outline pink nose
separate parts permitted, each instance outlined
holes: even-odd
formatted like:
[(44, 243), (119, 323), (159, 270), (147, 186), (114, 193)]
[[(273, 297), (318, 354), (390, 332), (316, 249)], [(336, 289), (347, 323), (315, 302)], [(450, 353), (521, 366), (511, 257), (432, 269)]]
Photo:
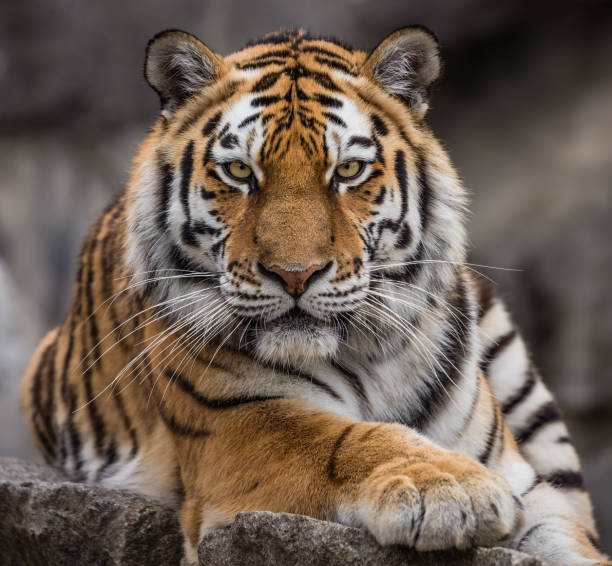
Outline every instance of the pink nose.
[(313, 274), (323, 269), (323, 266), (316, 264), (309, 266), (306, 270), (296, 271), (288, 271), (277, 265), (271, 266), (267, 271), (276, 275), (281, 278), (284, 283), (285, 290), (290, 294), (297, 297), (304, 293), (307, 287), (307, 284)]

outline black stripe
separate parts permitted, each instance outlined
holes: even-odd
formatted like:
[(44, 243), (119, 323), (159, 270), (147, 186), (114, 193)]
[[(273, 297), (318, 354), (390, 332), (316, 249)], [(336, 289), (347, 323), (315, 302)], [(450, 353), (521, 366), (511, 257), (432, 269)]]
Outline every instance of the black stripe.
[[(115, 268), (117, 264), (113, 259), (113, 251), (115, 247), (118, 231), (114, 229), (117, 221), (123, 210), (122, 202), (117, 202), (113, 213), (109, 220), (107, 232), (102, 241), (102, 280), (103, 296), (104, 300), (110, 299), (113, 293), (113, 281), (115, 277)], [(124, 351), (129, 349), (129, 344), (124, 340), (123, 327), (117, 314), (117, 309), (116, 301), (111, 300), (107, 308), (112, 326), (114, 336), (116, 341)]]
[(329, 112), (324, 112), (323, 115), (329, 119), (332, 122), (342, 127), (346, 128), (347, 126), (343, 119), (337, 115), (333, 113)]
[(353, 390), (358, 400), (361, 410), (362, 415), (365, 415), (367, 411), (368, 401), (367, 395), (361, 379), (358, 375), (347, 368), (336, 360), (332, 360), (331, 364), (335, 369), (341, 373)]
[(337, 98), (318, 93), (315, 96), (316, 101), (320, 104), (327, 107), (334, 108), (340, 108), (343, 106), (343, 102)]
[[(327, 384), (321, 381), (311, 374), (303, 371), (303, 370), (288, 366), (282, 366), (282, 374), (305, 381), (320, 388), (336, 400), (342, 401), (342, 397), (331, 387)], [(273, 364), (261, 360), (257, 360), (258, 363), (264, 367), (273, 371), (279, 371), (279, 368)], [(258, 264), (258, 269), (266, 271), (264, 267)], [(271, 272), (267, 272), (270, 273), (272, 278), (275, 278), (276, 274)], [(282, 285), (286, 282), (282, 281)]]
[(192, 113), (184, 120), (176, 131), (174, 135), (178, 135), (182, 134), (186, 131), (198, 121), (206, 110), (207, 108), (204, 107), (197, 110)]
[(403, 222), (396, 241), (395, 240), (394, 247), (396, 249), (403, 249), (407, 247), (412, 241), (412, 230), (407, 222)]
[(106, 449), (106, 454), (104, 464), (97, 469), (95, 481), (100, 481), (106, 474), (105, 473), (107, 469), (117, 462), (118, 459), (117, 444), (115, 437), (111, 436)]
[(346, 478), (341, 478), (338, 476), (337, 465), (337, 454), (349, 434), (356, 424), (354, 423), (345, 427), (334, 443), (328, 462), (327, 469), (327, 475), (329, 480), (334, 483), (341, 483)]
[(181, 161), (181, 176), (180, 197), (187, 223), (190, 223), (189, 196), (189, 190), (193, 168), (193, 158), (194, 142), (192, 139), (187, 146)]
[(192, 226), (193, 231), (200, 234), (217, 235), (221, 233), (221, 230), (215, 228), (211, 226), (203, 220), (198, 220), (193, 223), (193, 228)]
[(528, 397), (533, 390), (536, 384), (536, 375), (534, 369), (530, 367), (527, 371), (527, 379), (519, 389), (508, 399), (503, 402), (502, 407), (502, 412), (506, 415), (513, 411), (518, 405)]
[(515, 434), (516, 441), (520, 444), (522, 444), (530, 440), (536, 432), (546, 425), (560, 420), (561, 416), (554, 402), (552, 401), (539, 408), (529, 421), (528, 425)]
[(532, 483), (521, 493), (521, 497), (524, 497), (539, 485), (543, 483), (545, 481), (543, 477), (539, 474), (535, 474)]
[(268, 96), (262, 96), (254, 98), (251, 102), (251, 106), (255, 107), (259, 107), (268, 106), (277, 102), (280, 100), (280, 97), (276, 95), (272, 95)]
[(374, 204), (378, 205), (382, 204), (385, 198), (386, 194), (386, 188), (384, 185), (380, 187), (380, 191), (379, 193), (374, 200)]
[(289, 57), (294, 53), (288, 49), (277, 49), (275, 50), (271, 50), (253, 58), (248, 62), (254, 62), (259, 61), (270, 58), (277, 57), (275, 58), (282, 57)]
[(395, 156), (394, 169), (400, 190), (401, 196), (401, 205), (399, 219), (397, 222), (393, 222), (392, 228), (394, 231), (398, 230), (407, 213), (408, 207), (408, 185), (404, 150), (397, 150)]
[(560, 470), (553, 473), (546, 475), (545, 478), (550, 484), (557, 488), (572, 489), (584, 489), (584, 484), (582, 474), (579, 472), (568, 470)]
[(259, 111), (248, 116), (238, 124), (238, 128), (240, 129), (257, 120), (261, 114)]
[(223, 113), (219, 112), (216, 114), (207, 121), (202, 130), (202, 136), (208, 136), (213, 132), (217, 126), (220, 119)]
[(379, 135), (383, 137), (387, 135), (389, 130), (385, 122), (378, 114), (372, 113), (370, 117), (371, 117), (372, 122), (375, 132)]
[(538, 529), (544, 526), (547, 526), (543, 523), (539, 523), (535, 525), (534, 525), (528, 529), (526, 533), (523, 536), (518, 543), (516, 547), (517, 550), (521, 551), (523, 545), (534, 532)]
[(31, 393), (31, 401), (34, 419), (39, 417), (44, 420), (41, 397), (42, 383), (42, 377), (44, 372), (46, 372), (49, 361), (49, 355), (51, 351), (52, 343), (51, 343), (44, 349), (33, 377), (30, 393)]
[[(98, 222), (91, 237), (89, 250), (87, 255), (88, 263), (88, 274), (85, 286), (86, 306), (86, 313), (87, 319), (82, 324), (82, 358), (86, 365), (83, 375), (83, 379), (87, 401), (86, 405), (94, 435), (96, 449), (100, 455), (103, 450), (105, 431), (105, 424), (97, 408), (93, 388), (92, 378), (93, 362), (97, 371), (102, 370), (102, 362), (99, 351), (99, 342), (96, 317), (92, 316), (93, 308), (94, 255), (98, 242), (97, 238), (100, 226)], [(86, 337), (86, 327), (90, 327), (89, 337), (91, 341), (91, 347), (93, 360), (89, 362), (88, 345)]]
[(419, 204), (419, 211), (421, 222), (421, 226), (422, 232), (426, 232), (431, 218), (431, 207), (432, 191), (429, 182), (427, 172), (427, 166), (424, 152), (418, 149), (416, 162), (418, 178), (418, 183), (420, 187)]
[(350, 68), (346, 65), (340, 62), (326, 57), (320, 56), (315, 56), (315, 59), (318, 63), (334, 69), (339, 70), (344, 73), (353, 76), (357, 76), (357, 73)]
[(45, 456), (48, 462), (52, 462), (55, 455), (55, 450), (56, 438), (52, 420), (52, 414), (47, 410), (43, 410), (41, 400), (41, 392), (43, 385), (43, 373), (46, 374), (47, 384), (47, 388), (49, 380), (53, 378), (49, 373), (54, 360), (53, 347), (56, 342), (54, 341), (46, 347), (42, 355), (34, 376), (31, 390), (33, 414), (31, 418), (36, 434), (46, 453)]
[(263, 402), (280, 399), (282, 397), (276, 396), (262, 396), (240, 397), (221, 399), (214, 399), (208, 398), (199, 392), (195, 390), (194, 386), (180, 374), (168, 368), (164, 368), (163, 375), (172, 383), (178, 385), (182, 391), (186, 393), (201, 405), (210, 409), (224, 409), (233, 408), (248, 403)]
[(426, 506), (424, 498), (421, 496), (419, 499), (419, 513), (416, 518), (413, 514), (411, 521), (411, 532), (413, 533), (412, 538), (412, 546), (415, 546), (421, 534), (425, 516), (426, 510)]
[(264, 75), (255, 83), (251, 89), (251, 92), (261, 92), (266, 90), (274, 86), (281, 76), (283, 74), (280, 72), (271, 72)]
[(202, 163), (205, 166), (210, 163), (213, 159), (213, 146), (216, 140), (216, 136), (213, 135), (208, 139), (205, 150)]
[(204, 270), (196, 263), (183, 253), (178, 245), (175, 244), (171, 246), (169, 256), (172, 262), (173, 266), (177, 269), (187, 271), (192, 271), (203, 272)]
[(57, 337), (52, 344), (52, 348), (49, 354), (48, 371), (46, 378), (47, 382), (47, 397), (44, 412), (45, 422), (52, 442), (55, 444), (57, 440), (55, 429), (53, 425), (53, 417), (55, 413), (55, 407), (54, 409), (55, 399), (54, 400), (56, 376), (55, 366), (57, 351)]
[(200, 187), (200, 192), (201, 198), (205, 200), (209, 200), (217, 197), (217, 193), (214, 191), (209, 191), (203, 186)]
[(205, 429), (196, 429), (189, 425), (181, 425), (173, 416), (168, 414), (164, 405), (161, 401), (158, 405), (158, 411), (162, 420), (169, 429), (172, 432), (178, 435), (193, 438), (203, 438), (207, 437), (211, 434), (209, 430)]
[(363, 136), (352, 136), (349, 140), (347, 144), (347, 148), (353, 145), (359, 145), (363, 147), (370, 147), (375, 144), (374, 143), (371, 139)]
[(211, 253), (216, 257), (221, 257), (224, 253), (226, 241), (227, 241), (230, 235), (229, 233), (223, 237), (213, 244), (210, 249)]
[(387, 276), (391, 278), (409, 282), (416, 280), (419, 274), (423, 269), (426, 264), (422, 262), (425, 253), (424, 248), (423, 241), (421, 240), (418, 245), (416, 252), (409, 259), (408, 265), (404, 266), (397, 275), (393, 272), (387, 273)]
[(75, 462), (75, 472), (77, 472), (77, 478), (84, 462), (81, 457), (81, 450), (82, 444), (79, 431), (75, 425), (73, 417), (77, 408), (77, 396), (71, 384), (67, 389), (68, 397), (68, 429), (70, 440), (72, 455)]
[(282, 59), (271, 58), (263, 61), (242, 64), (238, 64), (237, 67), (242, 70), (256, 69), (261, 68), (272, 65), (285, 65), (286, 61)]
[(166, 231), (168, 228), (168, 207), (170, 196), (173, 177), (173, 171), (169, 163), (165, 162), (160, 154), (158, 157), (159, 177), (158, 205), (157, 208), (157, 221), (161, 231)]
[(480, 321), (490, 309), (496, 296), (491, 282), (485, 279), (484, 277), (477, 274), (473, 274), (473, 280), (478, 292), (478, 300), (479, 304), (478, 319)]
[(320, 55), (324, 55), (324, 56), (338, 59), (347, 63), (350, 62), (344, 57), (327, 49), (317, 46), (310, 45), (302, 48), (301, 47), (301, 51), (306, 53), (309, 52), (316, 53)]
[(130, 417), (127, 412), (121, 395), (121, 391), (117, 389), (113, 394), (114, 401), (122, 421), (124, 427), (128, 432), (132, 444), (131, 453), (132, 457), (134, 457), (138, 450), (139, 444), (136, 432), (132, 424)]
[(33, 420), (32, 423), (37, 438), (43, 449), (44, 453), (45, 460), (49, 463), (53, 463), (55, 453), (54, 446), (49, 439), (46, 434), (46, 430), (40, 427), (40, 426), (36, 420)]
[(236, 135), (229, 133), (228, 133), (220, 139), (220, 144), (223, 148), (227, 149), (231, 149), (238, 145), (239, 141)]
[[(74, 407), (71, 409), (73, 395), (72, 388), (69, 389), (68, 379), (69, 365), (71, 360), (74, 343), (74, 334), (75, 326), (73, 316), (69, 317), (69, 326), (67, 331), (68, 337), (68, 343), (62, 366), (60, 392), (65, 404), (69, 405), (67, 417), (67, 427), (73, 455), (78, 468), (80, 468), (80, 440), (74, 427), (73, 418), (73, 413), (76, 408), (76, 399), (74, 402)], [(79, 272), (83, 269), (80, 264)], [(79, 279), (79, 275), (77, 275), (77, 282)], [(78, 292), (76, 298), (78, 301)]]
[(484, 375), (488, 377), (490, 365), (504, 350), (513, 340), (516, 337), (517, 333), (516, 329), (512, 329), (504, 335), (497, 339), (496, 343), (495, 343), (488, 348), (480, 364), (481, 369)]
[(465, 322), (460, 325), (455, 325), (449, 320), (447, 329), (442, 340), (434, 374), (424, 383), (419, 393), (419, 399), (409, 409), (406, 415), (398, 419), (401, 423), (421, 431), (433, 419), (445, 400), (452, 397), (452, 388), (458, 385), (460, 374), (460, 366), (463, 359), (468, 353), (466, 341), (469, 329), (473, 321), (471, 316), (463, 282), (458, 278), (456, 296), (450, 306)]
[(493, 418), (487, 436), (484, 448), (477, 458), (480, 463), (485, 464), (488, 462), (498, 437), (500, 421), (499, 416), (499, 410), (497, 406), (493, 404)]

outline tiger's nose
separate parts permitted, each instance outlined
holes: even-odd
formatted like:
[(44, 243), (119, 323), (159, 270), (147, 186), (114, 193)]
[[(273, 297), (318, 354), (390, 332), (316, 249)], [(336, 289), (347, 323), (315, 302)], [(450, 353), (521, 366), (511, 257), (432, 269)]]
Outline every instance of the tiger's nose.
[(331, 265), (331, 261), (325, 266), (314, 264), (303, 270), (293, 270), (289, 271), (278, 265), (273, 265), (268, 268), (264, 267), (259, 261), (258, 263), (259, 271), (264, 275), (273, 279), (280, 280), (284, 288), (288, 293), (296, 298), (303, 294), (315, 278), (314, 275), (318, 273), (319, 275)]

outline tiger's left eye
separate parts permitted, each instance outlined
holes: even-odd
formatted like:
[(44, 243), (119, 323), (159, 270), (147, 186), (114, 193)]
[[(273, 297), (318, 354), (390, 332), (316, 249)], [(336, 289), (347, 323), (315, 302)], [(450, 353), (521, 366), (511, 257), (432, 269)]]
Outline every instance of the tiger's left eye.
[(229, 174), (231, 176), (239, 180), (244, 180), (250, 177), (252, 173), (252, 169), (247, 165), (240, 161), (233, 161), (225, 166), (226, 170)]
[(358, 160), (353, 160), (342, 163), (338, 166), (335, 171), (336, 175), (344, 179), (348, 179), (356, 177), (361, 171), (363, 167), (363, 162)]

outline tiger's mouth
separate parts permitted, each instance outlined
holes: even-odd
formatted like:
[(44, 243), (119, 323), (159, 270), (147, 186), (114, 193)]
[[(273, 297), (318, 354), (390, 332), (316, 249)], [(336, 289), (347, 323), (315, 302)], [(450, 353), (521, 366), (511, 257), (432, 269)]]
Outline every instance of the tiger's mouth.
[(296, 305), (290, 310), (272, 320), (268, 321), (269, 324), (288, 326), (296, 330), (304, 329), (305, 330), (317, 325), (321, 323), (322, 321), (311, 315)]
[(275, 361), (283, 363), (297, 363), (318, 358), (330, 358), (335, 354), (339, 345), (339, 337), (336, 329), (328, 322), (311, 315), (297, 306), (272, 320), (267, 321), (257, 334), (256, 345), (256, 351), (262, 359)]

